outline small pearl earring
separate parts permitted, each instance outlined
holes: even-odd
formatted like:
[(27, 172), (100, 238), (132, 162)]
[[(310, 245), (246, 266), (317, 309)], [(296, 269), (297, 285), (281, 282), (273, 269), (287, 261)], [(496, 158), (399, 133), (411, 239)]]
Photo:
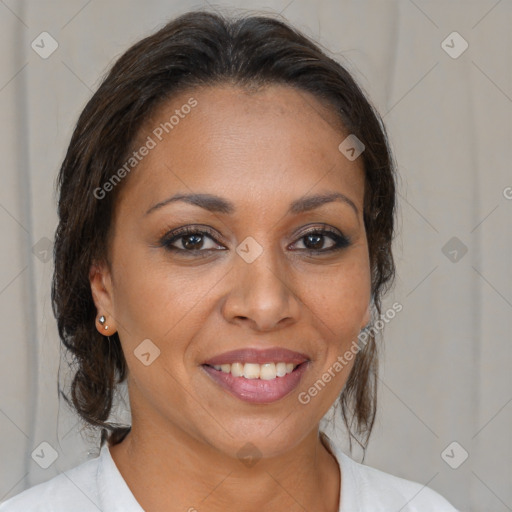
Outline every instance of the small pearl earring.
[(106, 321), (106, 319), (104, 315), (101, 315), (99, 319), (99, 323), (103, 326), (105, 330), (108, 330), (108, 326), (106, 325), (104, 325)]

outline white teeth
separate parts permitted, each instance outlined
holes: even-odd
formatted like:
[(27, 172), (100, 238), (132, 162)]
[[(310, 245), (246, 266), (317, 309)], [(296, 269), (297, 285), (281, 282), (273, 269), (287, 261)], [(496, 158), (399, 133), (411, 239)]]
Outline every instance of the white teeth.
[(276, 375), (279, 377), (283, 377), (287, 372), (286, 363), (281, 362), (276, 364)]
[(241, 363), (234, 363), (230, 365), (231, 367), (231, 374), (235, 377), (239, 377), (243, 376), (244, 369), (244, 365)]
[(260, 366), (259, 364), (249, 363), (245, 363), (243, 372), (243, 376), (248, 379), (256, 379), (260, 377)]
[(279, 362), (275, 363), (274, 362), (262, 364), (252, 363), (244, 363), (236, 362), (231, 364), (213, 365), (213, 368), (224, 373), (230, 373), (235, 377), (243, 377), (249, 379), (274, 380), (277, 377), (283, 377), (287, 374), (291, 373), (297, 365), (292, 363)]
[(267, 363), (262, 365), (261, 364), (260, 375), (260, 379), (265, 380), (270, 380), (275, 379), (277, 375), (275, 363)]

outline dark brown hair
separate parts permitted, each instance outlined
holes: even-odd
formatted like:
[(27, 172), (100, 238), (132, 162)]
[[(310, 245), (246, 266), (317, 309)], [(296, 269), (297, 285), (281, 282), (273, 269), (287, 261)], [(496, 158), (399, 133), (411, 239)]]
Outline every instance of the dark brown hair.
[[(71, 385), (71, 399), (61, 390), (62, 395), (88, 425), (101, 428), (101, 443), (117, 444), (130, 429), (108, 421), (112, 410), (114, 393), (127, 376), (127, 368), (117, 332), (108, 343), (95, 327), (96, 310), (88, 277), (92, 262), (109, 261), (107, 241), (116, 199), (122, 183), (100, 200), (92, 193), (111, 178), (115, 170), (121, 167), (142, 126), (163, 102), (179, 92), (201, 86), (212, 86), (229, 83), (241, 87), (248, 87), (280, 84), (311, 93), (338, 115), (346, 133), (353, 134), (365, 144), (362, 155), (365, 177), (364, 219), (368, 242), (374, 311), (381, 313), (381, 296), (393, 281), (395, 270), (391, 247), (394, 230), (395, 195), (395, 169), (385, 130), (379, 115), (346, 69), (328, 56), (312, 41), (284, 22), (269, 16), (227, 16), (199, 10), (187, 13), (170, 22), (157, 32), (133, 45), (118, 59), (80, 115), (58, 177), (58, 207), (59, 223), (56, 231), (54, 251), (55, 267), (52, 286), (52, 304), (62, 342), (72, 359), (75, 372)], [(350, 434), (362, 447), (366, 448), (376, 415), (377, 365), (377, 344), (373, 333), (355, 359), (354, 366), (339, 400), (344, 421)]]

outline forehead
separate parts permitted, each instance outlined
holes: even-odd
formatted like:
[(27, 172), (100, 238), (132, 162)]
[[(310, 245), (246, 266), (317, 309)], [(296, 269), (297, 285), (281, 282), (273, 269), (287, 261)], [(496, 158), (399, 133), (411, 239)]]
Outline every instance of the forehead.
[(354, 200), (361, 203), (364, 190), (364, 176), (361, 158), (351, 162), (337, 149), (347, 134), (333, 109), (321, 103), (312, 94), (282, 85), (274, 85), (252, 90), (226, 85), (222, 86), (198, 88), (179, 94), (159, 107), (140, 131), (134, 146), (135, 150), (145, 144), (152, 147), (133, 170), (123, 188), (119, 201), (138, 202), (141, 208), (149, 203), (161, 200), (163, 194), (199, 192), (213, 192), (222, 195), (235, 195), (244, 203), (253, 199), (278, 201), (286, 195), (301, 196), (317, 185), (324, 190), (333, 188), (352, 194)]

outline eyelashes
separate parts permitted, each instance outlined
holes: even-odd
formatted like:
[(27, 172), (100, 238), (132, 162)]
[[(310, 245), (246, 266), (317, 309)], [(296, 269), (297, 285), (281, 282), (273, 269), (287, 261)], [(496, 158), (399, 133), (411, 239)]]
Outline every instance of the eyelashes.
[[(332, 229), (323, 228), (324, 229), (315, 228), (301, 234), (294, 246), (297, 242), (301, 242), (305, 249), (297, 249), (302, 250), (315, 254), (328, 253), (346, 248), (350, 245), (350, 239), (343, 234)], [(332, 242), (329, 247), (321, 249), (316, 246), (323, 246), (326, 240), (330, 240)]]
[[(172, 231), (163, 236), (159, 244), (162, 247), (177, 254), (188, 256), (202, 257), (207, 256), (215, 251), (224, 250), (228, 249), (216, 240), (216, 235), (211, 229), (204, 227), (187, 226)], [(336, 252), (348, 247), (351, 243), (349, 238), (337, 230), (325, 227), (319, 228), (317, 227), (302, 233), (292, 245), (302, 244), (303, 248), (295, 249), (291, 250), (296, 251), (305, 252), (309, 254), (319, 255)], [(329, 242), (328, 247), (323, 247)]]
[[(192, 227), (179, 228), (164, 236), (161, 242), (161, 246), (165, 247), (168, 250), (192, 253), (205, 252), (209, 252), (213, 250), (227, 250), (215, 240), (215, 235), (209, 228), (202, 228)], [(205, 238), (207, 238), (214, 242), (219, 248), (212, 248), (204, 249), (203, 247)], [(177, 247), (174, 245), (179, 240), (182, 246), (182, 248)]]

